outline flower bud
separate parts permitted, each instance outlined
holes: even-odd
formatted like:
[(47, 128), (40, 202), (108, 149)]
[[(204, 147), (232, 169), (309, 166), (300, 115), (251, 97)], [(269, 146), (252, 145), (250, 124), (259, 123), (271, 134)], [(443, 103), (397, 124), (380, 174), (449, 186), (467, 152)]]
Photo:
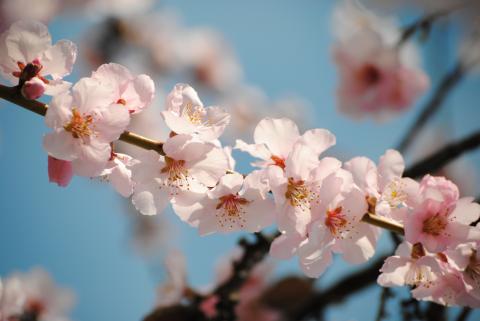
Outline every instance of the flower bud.
[(37, 77), (33, 77), (33, 78), (25, 82), (23, 86), (22, 87), (21, 92), (24, 97), (28, 99), (37, 99), (41, 97), (44, 93), (45, 89), (45, 84), (42, 80)]

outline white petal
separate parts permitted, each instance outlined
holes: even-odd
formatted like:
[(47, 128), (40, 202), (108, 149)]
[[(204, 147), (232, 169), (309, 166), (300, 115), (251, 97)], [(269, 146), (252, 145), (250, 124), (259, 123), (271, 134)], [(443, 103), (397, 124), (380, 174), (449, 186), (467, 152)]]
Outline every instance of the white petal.
[(115, 100), (115, 93), (112, 87), (106, 85), (101, 83), (97, 79), (91, 78), (82, 78), (73, 86), (72, 91), (74, 100), (74, 104), (76, 108), (78, 108), (81, 113), (90, 113), (94, 111), (99, 108), (101, 109), (110, 106)]
[(45, 150), (52, 156), (58, 159), (69, 161), (71, 161), (78, 157), (77, 152), (75, 145), (76, 144), (75, 140), (72, 135), (66, 132), (62, 129), (44, 135), (43, 144)]
[(292, 177), (296, 179), (305, 180), (309, 178), (311, 171), (315, 169), (319, 165), (318, 157), (312, 149), (307, 146), (297, 142), (294, 146), (285, 163), (287, 168), (285, 168), (287, 177)]
[(275, 156), (286, 158), (291, 150), (293, 145), (299, 137), (299, 131), (297, 125), (289, 119), (285, 118), (278, 119), (264, 118), (258, 124), (254, 132), (254, 140), (256, 144), (260, 144), (264, 143)]
[(132, 197), (132, 202), (136, 209), (145, 215), (155, 215), (162, 212), (167, 206), (169, 201), (168, 194), (163, 190), (159, 190), (158, 185), (154, 184), (148, 185), (142, 185), (144, 184), (135, 186), (134, 193)]
[(272, 243), (270, 250), (270, 255), (276, 258), (285, 260), (291, 258), (295, 254), (303, 239), (299, 234), (293, 233), (289, 233), (287, 234), (283, 234), (277, 237)]
[(48, 127), (53, 128), (61, 128), (65, 125), (70, 122), (72, 114), (71, 110), (72, 102), (72, 96), (68, 93), (63, 93), (63, 94), (53, 97), (51, 101), (45, 117), (45, 122)]
[(60, 40), (53, 46), (43, 53), (41, 60), (43, 66), (42, 73), (46, 75), (51, 75), (55, 79), (63, 78), (65, 76), (71, 73), (73, 66), (75, 62), (77, 53), (77, 49), (76, 45), (72, 42), (67, 40)]
[(250, 154), (251, 156), (265, 160), (270, 160), (272, 155), (270, 151), (267, 148), (265, 144), (248, 144), (243, 141), (237, 138), (236, 143), (236, 144), (234, 148)]
[(312, 149), (317, 155), (319, 155), (332, 146), (336, 144), (336, 139), (334, 135), (329, 131), (325, 129), (313, 129), (307, 131), (302, 135), (298, 141), (299, 142), (306, 145)]
[(128, 111), (123, 105), (119, 104), (112, 104), (105, 108), (99, 109), (96, 111), (95, 124), (95, 129), (98, 134), (97, 138), (109, 143), (117, 140), (127, 127), (130, 121), (130, 116)]
[(51, 37), (46, 26), (41, 23), (33, 21), (18, 21), (11, 25), (6, 38), (6, 45), (10, 57), (17, 61), (25, 63), (30, 63), (35, 59), (40, 57), (41, 54), (51, 46)]
[(272, 199), (257, 199), (251, 201), (245, 208), (245, 229), (250, 232), (257, 232), (273, 224), (275, 217), (275, 207), (274, 203)]
[(73, 168), (75, 174), (80, 176), (93, 177), (98, 176), (104, 169), (110, 157), (111, 153), (111, 148), (109, 144), (105, 143), (98, 142), (92, 139), (89, 144), (82, 144), (78, 150), (78, 157), (72, 162)]
[(383, 190), (385, 186), (391, 182), (395, 178), (401, 177), (405, 168), (405, 164), (402, 156), (399, 152), (395, 150), (390, 149), (385, 152), (385, 154), (380, 157), (379, 163), (378, 165), (379, 183), (380, 190)]
[(405, 280), (407, 272), (411, 269), (411, 264), (408, 259), (402, 258), (396, 256), (392, 256), (387, 258), (384, 264), (380, 270), (382, 272), (377, 279), (377, 283), (384, 287), (401, 286), (405, 285)]
[(377, 169), (375, 163), (369, 159), (365, 157), (355, 157), (349, 161), (344, 164), (344, 168), (352, 174), (355, 184), (357, 184), (359, 188), (369, 194), (374, 195), (377, 193), (378, 189), (377, 173)]

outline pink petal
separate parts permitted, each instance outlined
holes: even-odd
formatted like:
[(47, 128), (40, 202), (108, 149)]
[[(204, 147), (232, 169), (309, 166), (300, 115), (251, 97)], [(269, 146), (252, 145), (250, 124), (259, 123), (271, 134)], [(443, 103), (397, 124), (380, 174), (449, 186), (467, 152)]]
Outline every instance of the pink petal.
[(71, 162), (57, 159), (48, 155), (48, 169), (49, 181), (55, 183), (60, 186), (63, 187), (69, 186), (68, 185), (71, 180), (73, 176), (73, 168)]
[(44, 52), (40, 60), (43, 66), (42, 73), (46, 75), (51, 75), (55, 79), (59, 79), (71, 73), (73, 66), (75, 62), (77, 53), (77, 49), (76, 45), (72, 42), (67, 40), (61, 40)]
[(260, 144), (264, 143), (269, 149), (273, 155), (285, 158), (287, 157), (293, 145), (299, 137), (299, 131), (297, 125), (292, 120), (285, 118), (276, 119), (268, 118), (263, 118), (258, 124), (254, 132), (254, 140), (256, 144)]

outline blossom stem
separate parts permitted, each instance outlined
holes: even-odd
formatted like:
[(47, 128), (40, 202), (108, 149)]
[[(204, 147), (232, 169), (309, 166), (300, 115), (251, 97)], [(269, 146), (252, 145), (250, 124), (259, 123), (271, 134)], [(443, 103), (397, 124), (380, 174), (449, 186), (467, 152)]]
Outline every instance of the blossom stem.
[(404, 176), (414, 178), (420, 177), (428, 173), (432, 173), (440, 169), (464, 153), (480, 146), (480, 131), (477, 131), (465, 138), (447, 145), (438, 151), (410, 167), (404, 172)]
[[(36, 100), (31, 100), (26, 98), (22, 96), (20, 91), (18, 87), (8, 87), (0, 84), (0, 98), (4, 99), (10, 102), (42, 116), (45, 116), (48, 108), (48, 105)], [(162, 142), (156, 141), (129, 131), (125, 131), (120, 136), (119, 140), (141, 148), (149, 150), (153, 150), (157, 152), (162, 155), (164, 155)]]
[(406, 151), (424, 126), (425, 126), (427, 122), (440, 108), (452, 90), (464, 77), (466, 73), (466, 67), (460, 62), (458, 62), (451, 71), (445, 75), (436, 89), (431, 99), (427, 103), (414, 123), (408, 130), (406, 134), (396, 149), (402, 153)]
[(386, 218), (369, 213), (367, 213), (363, 216), (362, 221), (372, 225), (386, 229), (399, 234), (404, 235), (404, 229), (402, 225), (390, 220), (386, 219)]

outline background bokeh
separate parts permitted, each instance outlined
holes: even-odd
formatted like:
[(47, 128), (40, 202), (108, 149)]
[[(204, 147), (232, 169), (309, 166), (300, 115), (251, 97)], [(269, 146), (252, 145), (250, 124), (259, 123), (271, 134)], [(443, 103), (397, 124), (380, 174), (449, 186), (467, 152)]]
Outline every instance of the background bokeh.
[[(153, 308), (155, 291), (163, 276), (159, 261), (167, 247), (181, 249), (187, 256), (190, 281), (196, 285), (205, 285), (213, 280), (215, 262), (233, 248), (240, 234), (199, 237), (195, 230), (182, 223), (170, 211), (163, 214), (171, 224), (165, 232), (164, 247), (159, 247), (153, 258), (140, 254), (132, 241), (131, 212), (125, 201), (121, 200), (109, 186), (98, 181), (76, 177), (67, 189), (48, 183), (46, 154), (41, 146), (42, 136), (47, 130), (41, 117), (2, 101), (0, 105), (0, 211), (0, 275), (4, 276), (16, 270), (26, 271), (35, 266), (42, 266), (52, 274), (58, 283), (72, 288), (77, 294), (77, 304), (73, 314), (73, 320), (110, 320), (123, 321), (138, 320)], [(163, 0), (158, 6), (176, 11), (186, 26), (194, 28), (207, 26), (219, 30), (234, 50), (244, 70), (246, 82), (262, 89), (271, 99), (291, 94), (300, 97), (309, 103), (311, 110), (300, 127), (321, 127), (330, 129), (337, 137), (337, 145), (332, 151), (345, 160), (355, 155), (363, 155), (376, 159), (387, 149), (396, 145), (419, 110), (419, 105), (391, 121), (381, 124), (368, 120), (357, 122), (339, 115), (335, 107), (336, 74), (331, 59), (331, 14), (335, 1), (325, 0), (284, 1), (272, 0), (257, 1), (251, 0), (238, 1), (208, 0), (203, 1)], [(433, 123), (445, 127), (452, 138), (461, 137), (478, 128), (480, 94), (478, 77), (472, 73), (456, 90)], [(434, 86), (456, 61), (457, 26), (444, 24), (437, 27), (423, 47), (423, 64), (431, 77)], [(328, 314), (328, 320), (373, 320), (378, 304), (379, 287), (372, 287), (353, 296), (341, 307), (333, 307)], [(55, 18), (49, 26), (54, 39), (68, 38), (81, 46), (86, 31), (96, 33), (90, 28), (95, 19), (70, 13)], [(480, 162), (480, 152), (468, 154), (468, 163), (459, 170), (472, 179), (474, 192), (480, 193), (475, 172)], [(330, 283), (356, 268), (338, 261), (318, 282), (323, 285)], [(295, 261), (280, 264), (278, 273), (298, 272)], [(69, 80), (73, 81), (90, 72), (80, 62)], [(379, 244), (379, 253), (390, 249), (389, 239), (385, 236)], [(157, 83), (157, 91), (170, 91), (170, 83)], [(240, 156), (239, 170), (247, 169), (247, 157)], [(416, 13), (403, 14), (404, 21), (414, 18)], [(424, 149), (437, 142), (426, 139)], [(470, 320), (480, 319), (480, 313), (475, 313)]]

